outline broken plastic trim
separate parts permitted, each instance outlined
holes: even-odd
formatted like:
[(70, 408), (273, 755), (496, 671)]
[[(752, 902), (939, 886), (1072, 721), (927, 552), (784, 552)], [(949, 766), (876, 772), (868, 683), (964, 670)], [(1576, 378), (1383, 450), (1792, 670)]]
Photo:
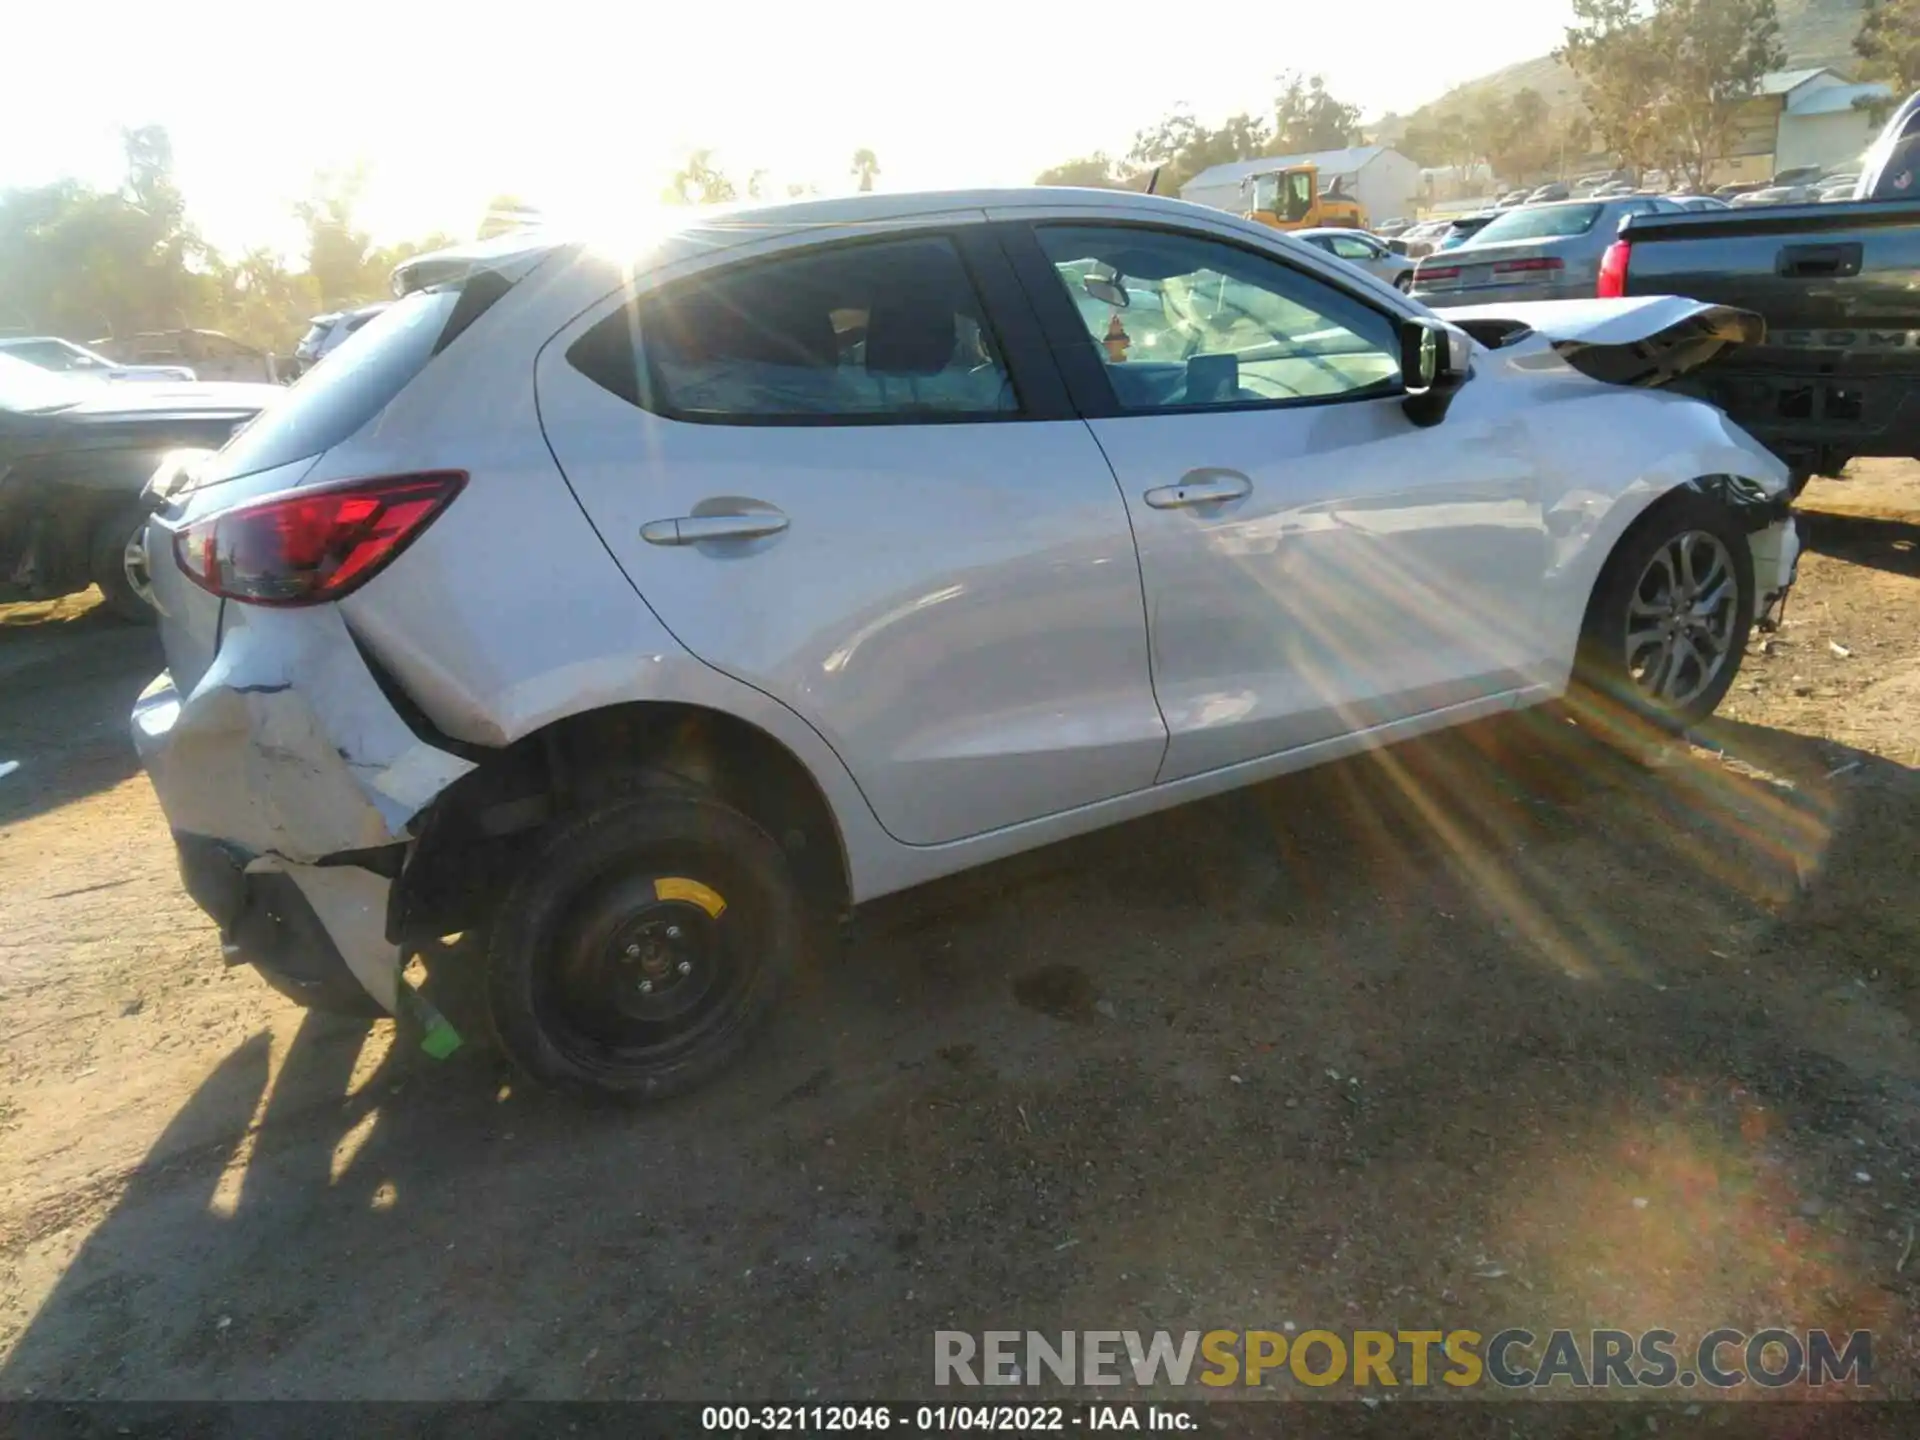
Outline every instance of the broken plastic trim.
[(1792, 496), (1787, 490), (1771, 495), (1757, 481), (1738, 475), (1706, 476), (1688, 483), (1692, 488), (1718, 502), (1742, 520), (1749, 533), (1765, 530), (1787, 516), (1791, 512)]
[(1704, 366), (1731, 348), (1764, 342), (1766, 325), (1757, 315), (1726, 307), (1714, 307), (1700, 312), (1645, 339), (1631, 344), (1591, 344), (1573, 341), (1556, 342), (1555, 349), (1569, 364), (1595, 380), (1623, 386), (1654, 388)]

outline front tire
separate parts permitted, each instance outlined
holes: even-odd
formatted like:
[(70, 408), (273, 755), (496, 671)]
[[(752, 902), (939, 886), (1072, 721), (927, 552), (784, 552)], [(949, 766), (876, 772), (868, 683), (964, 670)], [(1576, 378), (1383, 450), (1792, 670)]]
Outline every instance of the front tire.
[(568, 1091), (637, 1101), (662, 1098), (700, 1085), (736, 1057), (768, 1015), (801, 950), (805, 906), (779, 845), (752, 820), (703, 791), (663, 788), (608, 801), (562, 824), (547, 836), (504, 898), (489, 938), (486, 983), (489, 1013), (503, 1050), (535, 1080)]
[(1752, 628), (1755, 602), (1752, 560), (1746, 534), (1723, 505), (1689, 488), (1664, 499), (1629, 531), (1608, 561), (1586, 615), (1575, 674), (1576, 683), (1587, 699), (1667, 731), (1682, 729), (1711, 715), (1736, 679)]

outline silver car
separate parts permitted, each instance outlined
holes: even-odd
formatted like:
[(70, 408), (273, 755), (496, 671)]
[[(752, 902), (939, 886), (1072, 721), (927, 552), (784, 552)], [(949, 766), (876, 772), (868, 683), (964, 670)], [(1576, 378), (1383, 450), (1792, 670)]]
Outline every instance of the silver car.
[(1663, 197), (1575, 200), (1527, 207), (1502, 214), (1457, 248), (1422, 259), (1416, 268), (1411, 293), (1436, 302), (1580, 299), (1594, 296), (1601, 262), (1625, 218), (1637, 214), (1680, 211), (1682, 207)]
[(1299, 239), (1364, 270), (1400, 290), (1408, 290), (1416, 261), (1378, 236), (1362, 230), (1339, 228), (1313, 228), (1291, 232)]
[(454, 280), (407, 294), (200, 468), (160, 485), (145, 541), (168, 666), (137, 701), (132, 731), (177, 843), (185, 886), (221, 928), (229, 954), (308, 1006), (432, 1013), (401, 965), (456, 931), (484, 938), (481, 985), (505, 1051), (541, 1082), (635, 1098), (686, 1089), (728, 1062), (771, 1014), (819, 916), (1049, 842), (1416, 735), (1581, 691), (1665, 726), (1709, 713), (1734, 681), (1750, 626), (1791, 584), (1796, 554), (1785, 467), (1709, 405), (1627, 382), (1750, 338), (1741, 313), (1672, 298), (1477, 310), (1452, 323), (1309, 245), (1217, 210), (1139, 194), (1023, 190), (854, 197), (686, 219), (637, 255), (515, 235), (463, 250)]

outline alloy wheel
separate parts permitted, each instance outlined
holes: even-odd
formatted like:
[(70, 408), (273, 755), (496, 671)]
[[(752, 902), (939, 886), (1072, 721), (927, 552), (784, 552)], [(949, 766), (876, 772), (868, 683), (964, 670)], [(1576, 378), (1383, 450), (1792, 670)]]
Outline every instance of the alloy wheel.
[(1703, 530), (1688, 530), (1672, 538), (1655, 553), (1636, 584), (1626, 612), (1625, 666), (1637, 688), (1664, 709), (1681, 710), (1708, 689), (1731, 660), (1740, 593), (1732, 555), (1722, 539)]

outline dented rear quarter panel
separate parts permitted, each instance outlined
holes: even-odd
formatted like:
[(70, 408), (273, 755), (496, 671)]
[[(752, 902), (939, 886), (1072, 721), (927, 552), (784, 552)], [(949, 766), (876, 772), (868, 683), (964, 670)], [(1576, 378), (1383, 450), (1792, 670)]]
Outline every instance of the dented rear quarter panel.
[(248, 852), (300, 863), (404, 840), (408, 822), (440, 792), (473, 766), (420, 740), (394, 711), (360, 659), (338, 610), (331, 607), (276, 612), (231, 607), (219, 652), (196, 685), (182, 694), (165, 675), (142, 697), (133, 715), (136, 745), (175, 830), (217, 838)]

